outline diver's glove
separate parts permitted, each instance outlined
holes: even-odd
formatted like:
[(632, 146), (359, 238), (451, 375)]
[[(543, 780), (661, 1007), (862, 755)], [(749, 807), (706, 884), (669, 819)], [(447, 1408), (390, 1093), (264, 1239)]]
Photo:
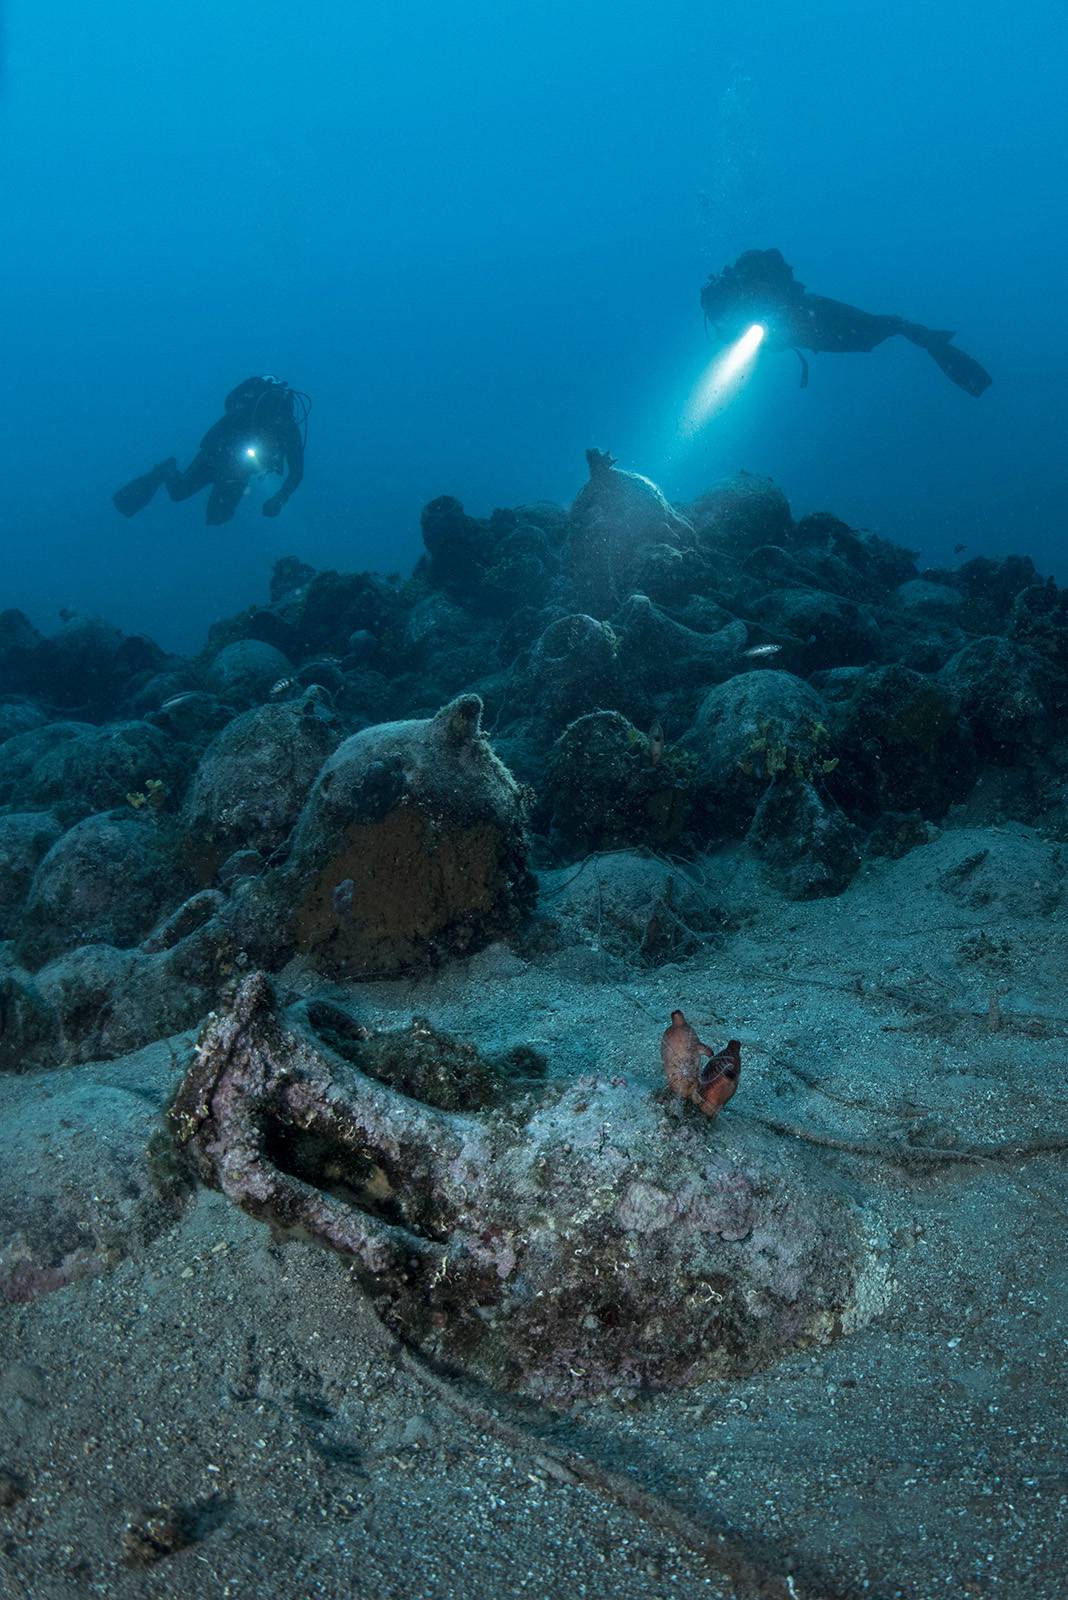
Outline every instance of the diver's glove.
[(282, 509), (285, 503), (285, 499), (281, 495), (276, 494), (265, 501), (262, 507), (262, 515), (269, 517), (274, 517), (278, 515)]

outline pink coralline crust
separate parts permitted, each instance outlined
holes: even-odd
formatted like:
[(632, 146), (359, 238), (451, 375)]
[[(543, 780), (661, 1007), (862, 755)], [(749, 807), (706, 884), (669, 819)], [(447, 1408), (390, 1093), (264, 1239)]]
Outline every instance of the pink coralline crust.
[(755, 1207), (752, 1185), (742, 1172), (733, 1169), (719, 1172), (705, 1185), (693, 1185), (679, 1195), (680, 1220), (689, 1226), (714, 1233), (726, 1242), (738, 1242), (748, 1237), (752, 1230)]
[(515, 1272), (518, 1258), (513, 1237), (499, 1228), (491, 1227), (478, 1234), (454, 1231), (451, 1242), (454, 1251), (461, 1251), (480, 1266), (491, 1268), (499, 1280), (505, 1281)]
[(755, 1273), (763, 1268), (766, 1280), (782, 1303), (788, 1305), (802, 1297), (812, 1272), (813, 1246), (818, 1242), (810, 1230), (797, 1228), (787, 1235), (782, 1228), (766, 1220), (752, 1230), (751, 1241)]
[(633, 1180), (627, 1185), (620, 1198), (616, 1213), (619, 1223), (626, 1231), (644, 1234), (670, 1228), (713, 1233), (726, 1242), (740, 1242), (751, 1234), (754, 1208), (752, 1187), (741, 1172), (729, 1170), (716, 1175), (709, 1185), (691, 1184), (673, 1195), (649, 1181)]
[(461, 1135), (462, 1142), (455, 1156), (447, 1162), (445, 1169), (453, 1194), (475, 1197), (480, 1193), (484, 1180), (486, 1153), (482, 1136), (465, 1129)]
[(618, 1203), (616, 1214), (621, 1227), (626, 1231), (647, 1234), (672, 1227), (678, 1219), (678, 1199), (663, 1189), (647, 1181), (635, 1180), (627, 1185)]
[(37, 1265), (26, 1242), (15, 1240), (7, 1247), (0, 1258), (0, 1298), (8, 1303), (28, 1303), (64, 1287), (80, 1278), (97, 1275), (103, 1271), (107, 1263), (105, 1253), (96, 1249), (79, 1248), (69, 1252), (58, 1261), (47, 1266)]

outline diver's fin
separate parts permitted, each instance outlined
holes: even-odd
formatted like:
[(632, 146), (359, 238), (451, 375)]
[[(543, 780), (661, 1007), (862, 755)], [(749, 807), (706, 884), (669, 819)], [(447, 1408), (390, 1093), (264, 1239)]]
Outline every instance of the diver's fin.
[(132, 517), (147, 506), (163, 483), (163, 473), (158, 465), (146, 473), (136, 478), (115, 492), (112, 498), (116, 509), (126, 517)]
[(893, 320), (895, 324), (895, 331), (918, 347), (929, 350), (936, 346), (944, 345), (955, 337), (955, 331), (931, 329), (925, 325), (898, 318)]
[(124, 516), (132, 517), (147, 505), (160, 487), (174, 479), (177, 473), (177, 459), (172, 456), (157, 464), (149, 471), (116, 491), (112, 498), (116, 507)]
[(980, 397), (993, 380), (980, 363), (948, 342), (929, 343), (926, 347), (931, 357), (951, 381), (974, 397)]

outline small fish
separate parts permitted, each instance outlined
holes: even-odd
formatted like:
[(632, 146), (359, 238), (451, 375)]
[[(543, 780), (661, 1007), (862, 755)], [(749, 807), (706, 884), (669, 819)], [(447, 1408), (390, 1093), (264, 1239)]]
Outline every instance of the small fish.
[(286, 677), (278, 680), (273, 684), (269, 692), (270, 698), (277, 698), (285, 694), (298, 687), (296, 678)]
[(772, 657), (781, 652), (783, 647), (781, 644), (768, 643), (749, 647), (742, 652), (743, 658), (760, 659)]
[(165, 700), (160, 707), (160, 711), (170, 711), (199, 697), (199, 691), (186, 691), (172, 696)]
[(355, 887), (354, 882), (350, 877), (339, 882), (334, 888), (331, 895), (332, 909), (339, 920), (348, 920), (352, 917), (354, 909)]
[(953, 548), (953, 553), (955, 556), (963, 553), (967, 549), (967, 545), (964, 543), (957, 543)]
[(651, 726), (648, 737), (648, 741), (651, 764), (655, 766), (659, 764), (663, 754), (665, 741), (664, 731), (660, 722), (656, 719)]

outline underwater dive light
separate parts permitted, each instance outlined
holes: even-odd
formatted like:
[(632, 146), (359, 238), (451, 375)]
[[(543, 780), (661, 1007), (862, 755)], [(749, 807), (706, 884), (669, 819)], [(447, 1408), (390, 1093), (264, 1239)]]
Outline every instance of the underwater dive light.
[(713, 361), (702, 378), (687, 409), (685, 423), (688, 432), (696, 432), (721, 405), (749, 374), (766, 332), (764, 325), (755, 322), (732, 344)]
[(246, 448), (245, 453), (246, 457), (252, 460), (256, 459), (258, 455), (258, 451), (257, 447), (251, 445)]

